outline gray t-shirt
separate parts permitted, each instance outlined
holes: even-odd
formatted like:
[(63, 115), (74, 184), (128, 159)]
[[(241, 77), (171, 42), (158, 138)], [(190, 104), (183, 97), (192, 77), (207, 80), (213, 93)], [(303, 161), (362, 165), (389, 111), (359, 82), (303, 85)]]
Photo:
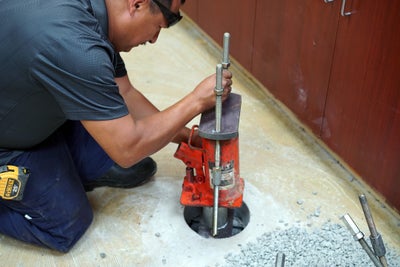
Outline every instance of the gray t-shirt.
[(129, 113), (114, 79), (127, 74), (122, 60), (107, 38), (108, 22), (104, 0), (1, 0), (0, 5), (0, 141), (0, 164), (2, 156), (9, 157), (11, 152), (30, 148), (42, 142), (67, 120), (108, 120), (124, 116)]

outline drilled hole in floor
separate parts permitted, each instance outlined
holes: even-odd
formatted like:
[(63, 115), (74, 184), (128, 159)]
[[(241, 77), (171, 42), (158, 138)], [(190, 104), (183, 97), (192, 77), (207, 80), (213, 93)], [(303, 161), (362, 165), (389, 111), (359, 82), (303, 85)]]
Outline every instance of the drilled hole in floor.
[(184, 218), (188, 226), (195, 232), (201, 236), (207, 238), (211, 237), (216, 238), (227, 238), (235, 235), (243, 231), (248, 224), (250, 219), (250, 211), (244, 201), (241, 207), (232, 209), (228, 208), (218, 208), (218, 229), (216, 237), (212, 235), (212, 225), (213, 211), (212, 207), (196, 207), (186, 206), (184, 209)]

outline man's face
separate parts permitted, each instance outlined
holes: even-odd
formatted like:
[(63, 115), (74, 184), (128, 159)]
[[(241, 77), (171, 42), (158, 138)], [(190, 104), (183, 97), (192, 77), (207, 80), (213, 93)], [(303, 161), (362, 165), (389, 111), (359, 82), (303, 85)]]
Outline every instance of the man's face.
[[(126, 17), (120, 20), (121, 24), (114, 28), (114, 34), (111, 39), (117, 51), (129, 52), (133, 47), (149, 42), (150, 43), (155, 43), (162, 28), (168, 28), (169, 24), (179, 21), (179, 16), (180, 0), (173, 0), (172, 4), (170, 9), (164, 6), (158, 1), (152, 3), (151, 0), (130, 0), (131, 5), (129, 12), (125, 14)], [(170, 22), (168, 24), (167, 17)]]

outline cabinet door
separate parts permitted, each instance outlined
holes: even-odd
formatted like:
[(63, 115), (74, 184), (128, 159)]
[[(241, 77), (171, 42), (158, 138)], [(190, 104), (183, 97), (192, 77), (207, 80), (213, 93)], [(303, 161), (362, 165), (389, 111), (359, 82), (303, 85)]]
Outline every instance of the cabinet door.
[(322, 139), (373, 187), (383, 194), (389, 202), (398, 208), (400, 207), (400, 65), (400, 2), (387, 0), (347, 0), (346, 12), (355, 12), (349, 16), (340, 19), (326, 108), (326, 120), (323, 126)]
[(324, 110), (335, 41), (340, 8), (340, 1), (335, 1), (331, 3), (326, 3), (322, 0), (304, 0), (300, 1), (286, 0), (264, 0), (257, 1), (253, 58), (251, 70), (255, 77), (263, 83), (272, 94), (296, 114), (300, 120), (304, 123), (319, 137), (322, 124)]
[(240, 62), (243, 67), (250, 69), (251, 65), (253, 41), (254, 35), (253, 29), (254, 27), (255, 5), (257, 0), (248, 0), (244, 1), (240, 0), (198, 0), (198, 25), (208, 34), (222, 47), (223, 36), (224, 32), (229, 32), (231, 36), (230, 52), (233, 57)]

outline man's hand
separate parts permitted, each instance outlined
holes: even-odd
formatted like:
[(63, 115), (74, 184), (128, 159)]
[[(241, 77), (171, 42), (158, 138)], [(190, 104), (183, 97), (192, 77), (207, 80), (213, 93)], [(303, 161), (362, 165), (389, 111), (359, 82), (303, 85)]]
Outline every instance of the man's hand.
[[(194, 89), (193, 94), (195, 94), (197, 99), (198, 99), (203, 111), (205, 111), (215, 106), (216, 95), (214, 90), (216, 86), (216, 74), (213, 74), (206, 78)], [(229, 95), (232, 89), (232, 73), (228, 70), (223, 70), (222, 84), (223, 90), (222, 101), (224, 101)]]

